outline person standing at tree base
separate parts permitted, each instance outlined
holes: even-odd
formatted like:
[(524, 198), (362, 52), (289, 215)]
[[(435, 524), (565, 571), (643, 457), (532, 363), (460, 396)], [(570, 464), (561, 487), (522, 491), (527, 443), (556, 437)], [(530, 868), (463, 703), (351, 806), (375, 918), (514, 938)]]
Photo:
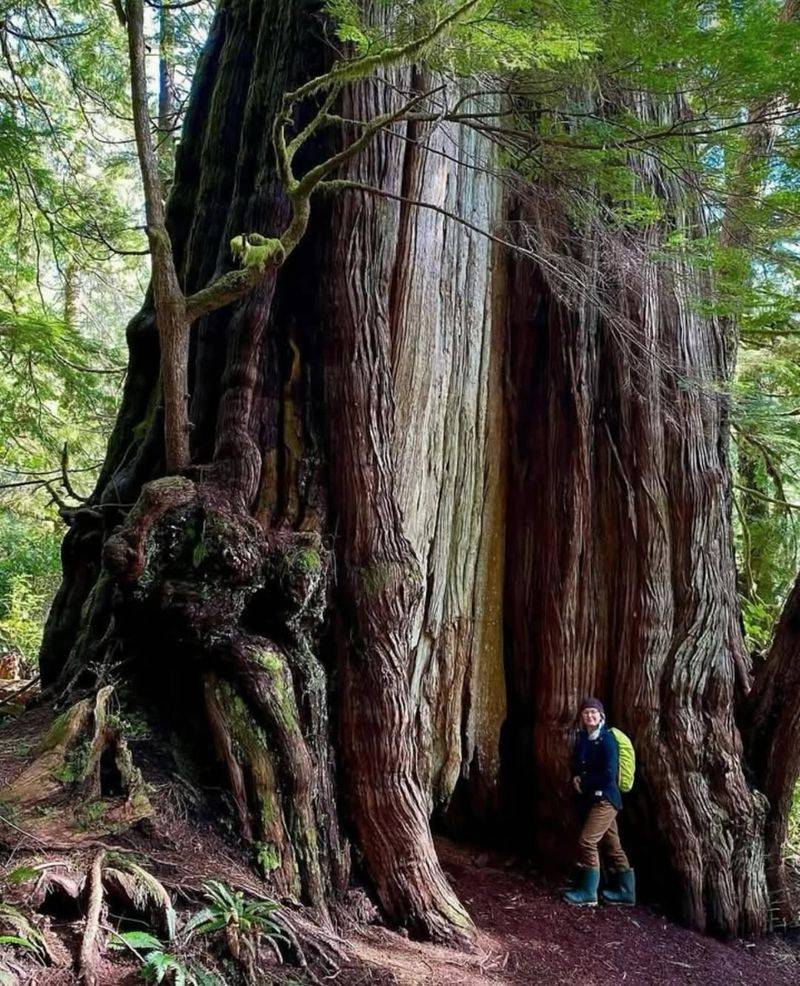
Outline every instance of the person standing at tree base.
[(618, 783), (619, 755), (615, 737), (605, 724), (604, 706), (597, 698), (587, 698), (582, 702), (580, 711), (581, 725), (575, 744), (572, 782), (577, 794), (582, 826), (578, 847), (578, 875), (575, 889), (564, 893), (564, 899), (573, 905), (592, 906), (597, 904), (600, 879), (600, 850), (606, 857), (614, 875), (615, 885), (601, 892), (604, 902), (619, 904), (635, 904), (635, 876), (620, 842), (616, 818), (623, 805)]

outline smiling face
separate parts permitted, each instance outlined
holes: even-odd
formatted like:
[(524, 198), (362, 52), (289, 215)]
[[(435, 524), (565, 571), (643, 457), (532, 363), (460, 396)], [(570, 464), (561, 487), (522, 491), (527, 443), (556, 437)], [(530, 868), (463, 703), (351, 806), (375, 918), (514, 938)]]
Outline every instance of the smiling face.
[(600, 725), (601, 719), (601, 714), (596, 708), (584, 708), (581, 713), (581, 720), (584, 727), (588, 732), (592, 732)]

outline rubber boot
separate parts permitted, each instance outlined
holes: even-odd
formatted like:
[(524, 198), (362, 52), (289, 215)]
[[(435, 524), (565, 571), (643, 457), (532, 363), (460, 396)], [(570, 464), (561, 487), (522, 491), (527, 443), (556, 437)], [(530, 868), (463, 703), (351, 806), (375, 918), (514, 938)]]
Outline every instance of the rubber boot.
[(617, 872), (617, 889), (611, 889), (603, 890), (601, 895), (604, 902), (611, 904), (633, 905), (636, 901), (635, 890), (635, 874), (633, 868), (623, 871)]
[(579, 871), (579, 877), (576, 889), (567, 892), (562, 896), (566, 902), (581, 906), (596, 906), (598, 902), (597, 895), (600, 876), (600, 870), (584, 868)]
[(580, 883), (582, 878), (581, 876), (583, 868), (576, 865), (572, 871), (565, 879), (559, 889), (562, 894), (569, 890), (574, 890)]

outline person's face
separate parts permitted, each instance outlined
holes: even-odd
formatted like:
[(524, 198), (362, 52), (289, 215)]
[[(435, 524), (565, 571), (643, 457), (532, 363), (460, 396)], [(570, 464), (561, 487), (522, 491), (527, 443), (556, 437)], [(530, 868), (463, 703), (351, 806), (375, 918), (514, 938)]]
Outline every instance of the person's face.
[(581, 718), (583, 726), (590, 732), (594, 731), (600, 723), (601, 719), (601, 714), (596, 708), (586, 708), (581, 713)]

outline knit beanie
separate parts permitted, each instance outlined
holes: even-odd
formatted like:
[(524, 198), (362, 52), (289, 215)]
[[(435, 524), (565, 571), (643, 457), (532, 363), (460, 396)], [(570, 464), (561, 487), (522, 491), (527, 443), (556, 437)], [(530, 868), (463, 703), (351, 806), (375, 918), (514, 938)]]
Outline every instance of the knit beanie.
[(587, 697), (582, 702), (580, 708), (580, 712), (583, 712), (584, 710), (589, 708), (594, 709), (599, 712), (602, 717), (605, 718), (605, 713), (603, 704), (599, 699), (592, 697)]

